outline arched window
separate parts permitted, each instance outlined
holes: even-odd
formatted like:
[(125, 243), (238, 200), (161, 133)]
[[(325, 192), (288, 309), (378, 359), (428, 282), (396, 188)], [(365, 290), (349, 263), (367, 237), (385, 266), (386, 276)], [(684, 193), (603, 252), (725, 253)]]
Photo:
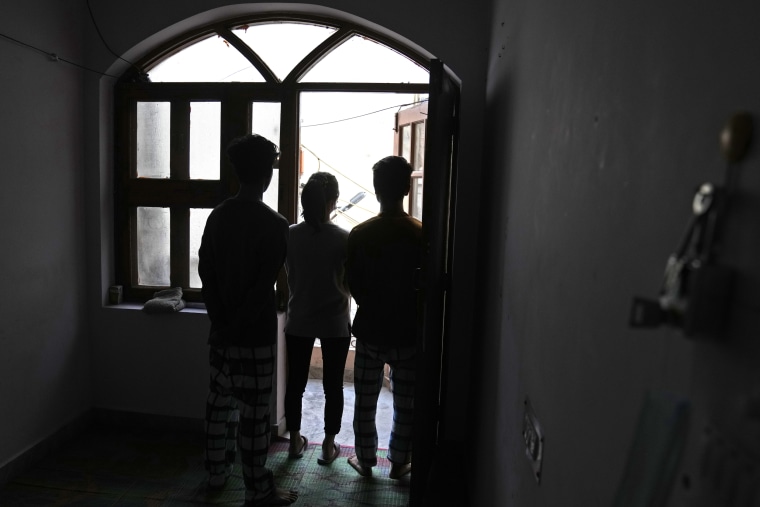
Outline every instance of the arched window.
[(200, 280), (197, 274), (197, 252), (207, 216), (216, 205), (237, 191), (237, 184), (224, 151), (230, 139), (251, 132), (263, 135), (280, 146), (281, 156), (265, 201), (293, 223), (299, 220), (299, 186), (313, 171), (328, 170), (337, 176), (342, 190), (335, 222), (349, 229), (377, 213), (377, 203), (372, 193), (371, 165), (388, 154), (406, 154), (415, 166), (416, 189), (407, 205), (414, 215), (421, 211), (422, 156), (424, 152), (424, 116), (429, 90), (428, 60), (415, 52), (368, 30), (331, 19), (295, 17), (290, 14), (232, 20), (195, 30), (146, 56), (136, 67), (144, 72), (128, 71), (116, 86), (115, 101), (116, 125), (116, 274), (127, 301), (146, 301), (157, 289), (181, 286), (187, 301), (200, 301)]

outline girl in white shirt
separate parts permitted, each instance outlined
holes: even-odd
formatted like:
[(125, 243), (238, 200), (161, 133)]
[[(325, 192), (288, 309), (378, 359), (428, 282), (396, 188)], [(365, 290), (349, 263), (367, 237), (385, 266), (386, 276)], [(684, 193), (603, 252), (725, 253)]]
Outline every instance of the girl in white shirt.
[(344, 270), (348, 232), (330, 222), (330, 215), (335, 209), (339, 191), (337, 179), (331, 173), (317, 172), (311, 176), (301, 192), (304, 222), (290, 226), (286, 262), (289, 293), (287, 320), (285, 328), (288, 364), (288, 376), (285, 403), (285, 415), (290, 438), (289, 456), (293, 458), (301, 458), (309, 440), (301, 434), (302, 400), (308, 378), (312, 352), (316, 338), (320, 339), (324, 366), (323, 385), (325, 396), (325, 435), (322, 445), (322, 455), (317, 461), (321, 464), (330, 464), (340, 455), (340, 445), (334, 440), (340, 429), (344, 403), (343, 392), (343, 376), (350, 340), (350, 295), (345, 281)]

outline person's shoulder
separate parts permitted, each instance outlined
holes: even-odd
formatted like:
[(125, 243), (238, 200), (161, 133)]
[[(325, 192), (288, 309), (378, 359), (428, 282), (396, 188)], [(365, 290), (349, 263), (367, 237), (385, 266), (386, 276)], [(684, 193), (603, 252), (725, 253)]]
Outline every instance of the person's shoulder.
[(414, 237), (416, 241), (422, 241), (423, 235), (423, 229), (422, 222), (418, 219), (414, 217), (410, 216), (408, 222), (410, 230)]
[(348, 237), (349, 231), (338, 225), (333, 223), (327, 222), (324, 226), (325, 230), (328, 231), (334, 235), (341, 237)]
[(423, 228), (422, 223), (419, 219), (412, 217), (411, 216), (412, 221), (410, 222), (412, 227), (415, 232), (416, 235), (421, 236), (422, 236), (422, 232)]
[(264, 216), (270, 221), (275, 224), (280, 228), (287, 230), (290, 226), (286, 218), (278, 212), (263, 202), (259, 201), (259, 209)]
[(234, 199), (228, 198), (223, 201), (214, 207), (210, 213), (207, 222), (213, 223), (219, 221), (226, 221), (230, 215), (234, 215), (238, 212), (236, 212)]
[(382, 218), (381, 216), (374, 216), (357, 225), (353, 228), (351, 232), (358, 231), (367, 230), (365, 229), (370, 229), (375, 226), (381, 222)]
[(308, 224), (305, 222), (298, 223), (289, 225), (288, 233), (292, 237), (300, 237), (304, 235), (307, 231)]
[(275, 218), (282, 228), (283, 227), (286, 231), (290, 226), (290, 225), (288, 221), (284, 216), (277, 212), (273, 210), (271, 211), (275, 214)]
[(225, 212), (233, 207), (236, 199), (231, 198), (227, 198), (220, 203), (216, 205), (212, 211), (212, 214), (220, 214)]
[(422, 228), (422, 222), (418, 219), (417, 218), (410, 215), (406, 215), (406, 221), (416, 228)]
[(363, 235), (371, 232), (380, 222), (380, 216), (375, 216), (353, 227), (349, 234), (349, 238), (352, 239), (359, 237)]

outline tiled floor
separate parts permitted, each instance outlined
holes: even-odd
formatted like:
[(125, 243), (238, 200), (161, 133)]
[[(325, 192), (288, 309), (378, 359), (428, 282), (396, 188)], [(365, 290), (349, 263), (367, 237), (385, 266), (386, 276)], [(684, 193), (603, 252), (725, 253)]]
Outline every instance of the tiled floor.
[[(309, 379), (304, 397), (303, 406), (302, 427), (301, 432), (312, 442), (320, 444), (324, 437), (323, 411), (324, 407), (324, 396), (320, 379)], [(392, 394), (385, 386), (381, 391), (378, 403), (378, 411), (376, 421), (380, 448), (387, 449), (392, 421)], [(352, 424), (354, 409), (354, 389), (352, 383), (346, 383), (344, 387), (344, 410), (341, 427), (341, 431), (336, 438), (337, 443), (354, 446), (354, 436)]]
[[(196, 432), (183, 432), (174, 430), (95, 424), (85, 432), (0, 487), (0, 506), (17, 507), (63, 506), (72, 507), (241, 507), (246, 494), (239, 454), (231, 475), (223, 489), (218, 491), (209, 490), (203, 463), (203, 434)], [(390, 464), (384, 451), (378, 451), (378, 462), (370, 478), (359, 476), (344, 457), (327, 466), (318, 465), (317, 458), (322, 452), (319, 444), (310, 445), (301, 459), (289, 459), (287, 439), (273, 439), (267, 457), (267, 466), (272, 472), (278, 487), (299, 492), (299, 497), (292, 507), (343, 507), (347, 506), (408, 507), (411, 474), (395, 481), (389, 478)]]
[[(211, 495), (205, 488), (206, 473), (202, 464), (203, 434), (198, 432), (183, 432), (101, 424), (94, 426), (0, 487), (0, 505), (17, 507), (51, 505), (112, 507), (155, 506), (187, 507), (201, 505), (237, 507), (241, 504), (245, 489), (239, 471), (233, 474), (231, 486), (218, 495)], [(343, 505), (372, 505), (378, 507), (400, 507), (408, 504), (409, 477), (395, 481), (388, 478), (389, 463), (383, 450), (378, 452), (378, 466), (371, 480), (365, 480), (352, 470), (345, 459), (354, 445), (352, 424), (354, 397), (353, 383), (346, 383), (344, 389), (345, 401), (342, 428), (336, 440), (344, 445), (343, 456), (329, 467), (319, 466), (316, 461), (323, 436), (323, 397), (321, 379), (312, 379), (308, 384), (304, 398), (302, 433), (308, 437), (311, 444), (302, 461), (287, 459), (288, 441), (274, 438), (267, 462), (283, 487), (298, 489), (302, 495), (293, 507), (325, 507)], [(392, 394), (384, 387), (378, 402), (377, 424), (380, 450), (387, 449), (392, 417)]]

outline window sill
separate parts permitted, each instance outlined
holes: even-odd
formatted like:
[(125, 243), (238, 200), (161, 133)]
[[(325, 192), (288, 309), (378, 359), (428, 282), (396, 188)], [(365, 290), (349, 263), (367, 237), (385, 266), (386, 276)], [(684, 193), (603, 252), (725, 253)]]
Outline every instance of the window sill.
[[(178, 312), (168, 313), (166, 315), (177, 313), (206, 314), (207, 313), (206, 308), (204, 303), (194, 302), (186, 302), (186, 306)], [(139, 303), (126, 302), (115, 305), (106, 304), (103, 308), (121, 310), (133, 310), (142, 311), (144, 305)], [(276, 314), (280, 315), (286, 313), (278, 310)], [(151, 314), (154, 315), (162, 315), (160, 314)]]
[[(206, 314), (206, 309), (204, 303), (188, 302), (183, 309), (178, 312), (172, 312), (175, 313), (189, 313)], [(144, 304), (127, 302), (114, 305), (105, 305), (104, 308), (120, 310), (135, 310), (142, 311)], [(161, 315), (159, 314), (151, 314), (154, 315)], [(173, 313), (167, 313), (168, 315)]]

